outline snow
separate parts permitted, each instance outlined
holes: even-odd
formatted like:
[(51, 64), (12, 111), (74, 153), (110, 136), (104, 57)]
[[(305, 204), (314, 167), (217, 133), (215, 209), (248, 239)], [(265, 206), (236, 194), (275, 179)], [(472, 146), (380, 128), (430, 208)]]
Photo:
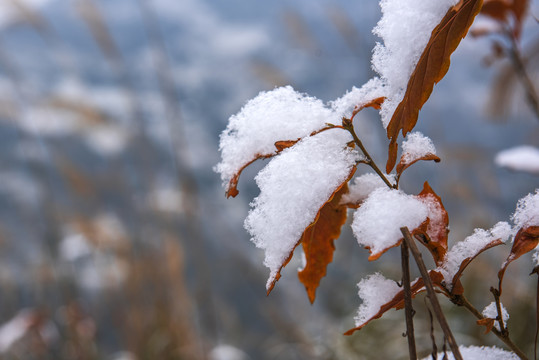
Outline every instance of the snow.
[(221, 344), (212, 349), (209, 355), (209, 360), (244, 360), (248, 359), (247, 354), (241, 350), (231, 345)]
[(355, 213), (352, 228), (357, 240), (359, 244), (369, 248), (372, 256), (380, 255), (384, 250), (396, 245), (402, 237), (400, 228), (405, 226), (412, 230), (418, 227), (428, 217), (428, 209), (427, 205), (415, 196), (406, 194), (398, 190), (386, 188), (378, 188), (372, 192)]
[(290, 85), (266, 92), (262, 92), (243, 107), (239, 113), (230, 117), (228, 126), (221, 135), (219, 149), (223, 158), (214, 170), (220, 173), (224, 184), (227, 184), (234, 175), (239, 172), (242, 167), (260, 155), (270, 155), (276, 153), (275, 142), (286, 140), (296, 140), (304, 137), (332, 122), (339, 124), (341, 120), (329, 108), (325, 107), (322, 101), (296, 92)]
[[(482, 314), (485, 318), (496, 319), (498, 315), (496, 303), (495, 302), (491, 302), (488, 306), (486, 306), (482, 312)], [(507, 321), (509, 318), (509, 314), (508, 312), (503, 305), (504, 304), (500, 304), (501, 306), (502, 318), (505, 325), (506, 327), (507, 325)], [(496, 321), (494, 325), (497, 330), (501, 331), (498, 320)]]
[[(493, 360), (518, 360), (519, 358), (513, 353), (494, 347), (463, 346), (459, 346), (459, 350), (464, 360), (482, 360), (486, 359)], [(440, 360), (444, 359), (444, 352), (439, 352), (436, 360)], [(447, 353), (448, 357), (447, 360), (454, 360), (455, 358), (449, 350)], [(429, 355), (422, 360), (432, 360), (432, 356)]]
[(536, 189), (535, 194), (529, 194), (523, 198), (518, 201), (517, 206), (515, 212), (512, 216), (511, 219), (515, 225), (515, 229), (526, 228), (532, 226), (539, 226), (539, 189)]
[(406, 164), (410, 163), (427, 155), (427, 154), (431, 154), (436, 155), (436, 150), (433, 143), (431, 139), (425, 136), (420, 132), (413, 132), (408, 134), (405, 140), (402, 144), (402, 161)]
[(376, 45), (372, 59), (373, 68), (379, 75), (386, 88), (386, 100), (382, 106), (381, 113), (383, 126), (387, 127), (396, 108), (403, 98), (408, 82), (413, 70), (430, 38), (432, 31), (451, 7), (458, 3), (458, 0), (443, 0), (426, 2), (421, 0), (382, 0), (380, 3), (382, 11), (382, 17), (372, 32), (384, 41)]
[(379, 273), (375, 273), (361, 280), (358, 284), (359, 291), (358, 293), (362, 301), (355, 318), (355, 323), (358, 328), (378, 313), (382, 306), (392, 300), (401, 289), (395, 281), (386, 278)]
[[(349, 192), (342, 197), (341, 203), (359, 204), (367, 198), (375, 189), (382, 188), (386, 188), (387, 186), (384, 182), (380, 177), (380, 176), (374, 173), (367, 173), (362, 175), (355, 178), (353, 182), (349, 187)], [(390, 182), (395, 183), (395, 174), (391, 174), (386, 176)]]
[(497, 166), (508, 168), (512, 170), (528, 172), (534, 174), (539, 174), (539, 148), (524, 145), (504, 150), (498, 153), (495, 158), (495, 162)]
[(473, 234), (468, 237), (451, 248), (447, 253), (443, 264), (437, 269), (443, 276), (447, 286), (451, 286), (453, 278), (459, 270), (460, 266), (465, 259), (474, 257), (486, 246), (499, 238), (504, 243), (512, 234), (512, 227), (506, 222), (498, 222), (491, 230), (475, 229)]
[(360, 88), (354, 87), (348, 92), (346, 94), (330, 103), (331, 106), (335, 113), (341, 117), (343, 116), (350, 117), (355, 107), (360, 107), (377, 98), (385, 96), (385, 92), (384, 85), (379, 78), (373, 78)]
[(334, 192), (348, 177), (358, 157), (357, 151), (346, 145), (352, 139), (349, 133), (339, 128), (335, 128), (304, 139), (291, 148), (286, 149), (278, 156), (272, 159), (265, 168), (261, 170), (255, 179), (261, 191), (259, 196), (251, 203), (252, 208), (245, 221), (245, 228), (249, 231), (256, 246), (265, 250), (265, 264), (270, 270), (268, 285), (274, 280), (282, 264), (294, 248), (305, 228), (313, 222), (319, 210)]

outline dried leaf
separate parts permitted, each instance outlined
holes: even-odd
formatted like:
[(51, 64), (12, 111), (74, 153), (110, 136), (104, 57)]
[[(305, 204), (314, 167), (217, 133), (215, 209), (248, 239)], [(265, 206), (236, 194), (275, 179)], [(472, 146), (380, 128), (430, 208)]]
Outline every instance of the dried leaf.
[(477, 324), (481, 326), (485, 326), (486, 328), (485, 334), (490, 332), (494, 326), (495, 322), (495, 319), (489, 318), (482, 318), (484, 319), (477, 320)]
[(402, 155), (398, 165), (397, 163), (396, 171), (399, 177), (402, 173), (402, 172), (412, 165), (421, 160), (426, 161), (432, 160), (436, 162), (440, 162), (441, 160), (439, 157), (434, 154), (430, 153), (427, 154), (410, 162), (405, 162), (404, 158)]
[(333, 253), (335, 249), (334, 240), (338, 239), (341, 232), (341, 228), (346, 221), (347, 215), (347, 208), (340, 203), (342, 195), (348, 192), (348, 187), (346, 182), (334, 195), (333, 198), (324, 205), (320, 210), (318, 219), (306, 229), (302, 236), (301, 240), (306, 259), (306, 265), (304, 269), (298, 272), (299, 279), (305, 286), (310, 302), (314, 303), (316, 290), (321, 280), (326, 274), (326, 266), (333, 261)]
[[(314, 220), (304, 231), (302, 237), (298, 241), (292, 250), (287, 258), (283, 263), (279, 269), (275, 277), (267, 289), (267, 295), (269, 295), (273, 289), (276, 283), (280, 279), (281, 275), (280, 272), (290, 261), (293, 255), (295, 248), (299, 245), (304, 241), (305, 235), (309, 230), (311, 228), (315, 226), (319, 220), (321, 216), (323, 211), (327, 211), (326, 206), (330, 203), (332, 203), (335, 197), (340, 198), (334, 202), (333, 206), (338, 206), (341, 197), (344, 193), (348, 191), (347, 183), (355, 173), (356, 167), (354, 166), (351, 171), (347, 178), (333, 193), (326, 202), (320, 209), (317, 214)], [(312, 298), (308, 290), (313, 286), (310, 282), (307, 289), (310, 299)], [(320, 256), (320, 254), (313, 254), (313, 256)], [(319, 277), (325, 276), (325, 267), (324, 269), (324, 274)], [(319, 229), (320, 230), (326, 228), (324, 226)], [(342, 225), (342, 223), (339, 227), (339, 232)], [(335, 228), (332, 229), (333, 233), (335, 232)], [(313, 292), (317, 289), (314, 287)], [(314, 293), (313, 296), (313, 300), (310, 302), (314, 301)], [(337, 217), (337, 221), (341, 222)], [(327, 235), (331, 237), (331, 233)], [(343, 206), (343, 212), (345, 209)], [(331, 258), (328, 262), (331, 262)], [(342, 190), (344, 188), (347, 190)]]
[(389, 157), (386, 167), (388, 174), (393, 168), (398, 155), (395, 146), (400, 130), (404, 136), (413, 129), (417, 121), (419, 111), (432, 92), (434, 84), (440, 81), (448, 71), (450, 63), (450, 55), (454, 52), (461, 40), (465, 36), (475, 17), (481, 8), (482, 0), (461, 0), (458, 4), (451, 8), (433, 31), (429, 40), (411, 76), (403, 99), (395, 111), (387, 129), (387, 134), (390, 139)]
[(478, 255), (487, 250), (493, 247), (503, 244), (503, 241), (500, 239), (496, 239), (485, 246), (477, 252), (474, 256), (466, 258), (461, 262), (459, 269), (453, 278), (451, 283), (452, 285), (452, 294), (459, 294), (461, 287), (457, 288), (455, 286), (459, 281), (460, 277), (465, 269)]
[(436, 194), (427, 182), (425, 182), (423, 190), (417, 196), (421, 198), (430, 200), (431, 215), (429, 213), (428, 221), (423, 224), (418, 229), (413, 231), (412, 233), (430, 251), (437, 266), (441, 265), (445, 257), (448, 248), (447, 243), (449, 230), (448, 227), (449, 223), (448, 214), (444, 207), (440, 197)]
[(505, 25), (509, 23), (512, 28), (512, 32), (516, 39), (520, 38), (524, 16), (528, 7), (528, 0), (485, 0), (480, 13), (505, 24)]
[(502, 21), (507, 21), (507, 14), (511, 8), (511, 1), (507, 0), (485, 0), (480, 13), (481, 15), (485, 15), (497, 20)]
[(360, 106), (356, 106), (353, 112), (352, 118), (353, 117), (362, 110), (368, 107), (371, 107), (377, 110), (380, 110), (382, 105), (385, 100), (385, 97), (378, 97), (368, 102), (363, 104)]
[(513, 245), (510, 254), (502, 266), (502, 267), (498, 273), (499, 283), (499, 290), (501, 295), (502, 289), (502, 285), (504, 274), (509, 264), (523, 255), (531, 251), (536, 248), (539, 243), (539, 226), (531, 226), (526, 228), (521, 228), (517, 233), (514, 239)]
[[(404, 289), (396, 294), (392, 300), (380, 307), (380, 310), (373, 316), (362, 324), (356, 327), (345, 332), (344, 335), (351, 335), (356, 331), (360, 330), (370, 322), (381, 317), (384, 313), (392, 309), (402, 309), (404, 306)], [(411, 296), (413, 297), (419, 293), (424, 290), (424, 283), (422, 278), (419, 278), (411, 284)]]

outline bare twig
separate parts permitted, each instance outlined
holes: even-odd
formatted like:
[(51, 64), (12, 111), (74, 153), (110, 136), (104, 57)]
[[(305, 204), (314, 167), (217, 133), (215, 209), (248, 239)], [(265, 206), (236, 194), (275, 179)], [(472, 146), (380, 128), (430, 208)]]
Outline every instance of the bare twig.
[(404, 239), (411, 251), (417, 264), (424, 282), (431, 305), (441, 327), (447, 339), (455, 360), (461, 360), (463, 359), (460, 353), (458, 346), (449, 326), (439, 303), (431, 280), (426, 267), (422, 259), (422, 256), (417, 247), (407, 227), (402, 227), (401, 229)]
[(404, 289), (405, 316), (406, 322), (406, 334), (408, 342), (409, 354), (410, 360), (416, 360), (417, 358), (416, 347), (415, 342), (414, 327), (413, 322), (414, 310), (412, 306), (412, 300), (410, 282), (409, 255), (409, 251), (408, 246), (406, 242), (402, 242), (401, 247), (401, 261), (402, 265), (403, 275), (402, 281)]
[(374, 161), (356, 134), (354, 130), (353, 125), (351, 120), (343, 117), (342, 122), (342, 128), (350, 132), (353, 138), (355, 143), (361, 150), (367, 159), (367, 163), (379, 176), (389, 188), (394, 189), (396, 188), (396, 185), (391, 184), (391, 183), (379, 168)]
[(499, 321), (500, 331), (502, 335), (506, 335), (507, 334), (507, 330), (504, 323), (502, 309), (500, 299), (500, 292), (497, 288), (491, 287), (490, 290), (494, 297), (498, 316), (497, 317), (498, 323)]

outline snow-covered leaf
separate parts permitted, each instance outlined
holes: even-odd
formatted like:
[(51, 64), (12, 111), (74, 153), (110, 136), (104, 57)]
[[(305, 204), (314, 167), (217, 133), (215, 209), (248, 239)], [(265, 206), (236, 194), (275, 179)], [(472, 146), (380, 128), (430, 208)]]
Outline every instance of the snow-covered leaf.
[(396, 163), (397, 153), (394, 146), (401, 131), (404, 136), (415, 127), (419, 111), (428, 99), (433, 89), (434, 84), (440, 81), (448, 71), (450, 63), (450, 57), (457, 47), (461, 40), (465, 36), (475, 17), (481, 8), (482, 0), (462, 0), (450, 9), (432, 32), (430, 39), (424, 50), (411, 75), (403, 98), (395, 110), (387, 127), (387, 134), (390, 139), (389, 155), (386, 167), (387, 173), (391, 172)]
[(408, 135), (402, 146), (403, 149), (400, 161), (397, 165), (396, 170), (399, 177), (402, 173), (402, 172), (415, 163), (422, 160), (427, 161), (432, 160), (436, 162), (440, 162), (440, 158), (436, 154), (436, 150), (431, 140), (419, 132), (413, 132)]
[(348, 189), (346, 181), (341, 186), (332, 196), (332, 197), (320, 210), (315, 221), (306, 229), (302, 236), (301, 241), (306, 260), (306, 266), (298, 272), (299, 279), (305, 286), (310, 302), (314, 303), (316, 291), (322, 278), (326, 275), (326, 269), (328, 265), (333, 259), (333, 253), (335, 249), (334, 240), (338, 239), (341, 232), (341, 228), (346, 221), (347, 215), (347, 208), (339, 203), (343, 194), (347, 193)]
[(270, 161), (266, 167), (259, 172), (255, 179), (261, 191), (259, 196), (252, 203), (252, 208), (245, 221), (245, 227), (252, 236), (252, 241), (260, 248), (265, 250), (265, 265), (270, 268), (270, 276), (267, 283), (267, 289), (270, 290), (279, 277), (280, 270), (289, 260), (294, 249), (299, 243), (306, 228), (316, 220), (320, 210), (352, 175), (358, 155), (357, 151), (347, 145), (351, 140), (351, 134), (339, 128), (335, 128), (304, 138), (293, 146), (284, 150)]

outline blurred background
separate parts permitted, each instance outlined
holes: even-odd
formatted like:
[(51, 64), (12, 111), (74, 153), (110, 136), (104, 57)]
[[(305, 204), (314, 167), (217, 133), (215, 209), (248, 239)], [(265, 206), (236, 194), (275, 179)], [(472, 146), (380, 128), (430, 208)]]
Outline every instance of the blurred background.
[[(356, 282), (376, 270), (398, 281), (401, 272), (394, 265), (401, 254), (391, 251), (376, 263), (367, 263), (368, 252), (358, 246), (346, 225), (333, 259), (312, 307), (295, 273), (299, 263), (292, 260), (270, 297), (264, 295), (268, 270), (262, 265), (263, 255), (251, 242), (242, 224), (257, 190), (253, 177), (265, 162), (256, 163), (241, 176), (239, 197), (226, 201), (219, 177), (211, 168), (219, 161), (218, 141), (229, 117), (259, 92), (290, 83), (296, 89), (329, 102), (371, 78), (370, 55), (377, 39), (370, 33), (381, 15), (376, 0), (219, 1), (211, 0), (0, 0), (0, 359), (108, 359), (112, 360), (177, 359), (240, 360), (255, 359), (398, 359), (407, 357), (403, 312), (393, 311), (349, 338), (341, 334), (354, 326), (353, 319), (359, 305)], [(417, 129), (433, 139), (443, 162), (418, 164), (404, 175), (401, 186), (410, 193), (419, 193), (426, 179), (442, 198), (450, 215), (452, 242), (464, 239), (476, 227), (489, 228), (498, 221), (508, 221), (518, 199), (538, 188), (539, 175), (498, 168), (493, 161), (498, 151), (518, 145), (539, 146), (539, 121), (526, 103), (524, 92), (508, 60), (492, 61), (492, 39), (467, 37), (453, 56), (451, 69), (422, 110)], [(533, 265), (527, 256), (509, 269), (504, 289), (511, 297), (502, 300), (512, 316), (508, 324), (517, 343), (530, 352), (535, 324), (525, 319), (533, 317), (536, 280), (527, 276)], [(469, 298), (480, 309), (492, 301), (488, 288), (496, 283), (496, 272), (510, 248), (493, 249), (473, 264), (463, 279)], [(366, 110), (355, 118), (360, 137), (379, 163), (384, 164), (388, 143), (375, 110)], [(458, 341), (465, 345), (500, 344), (476, 325), (472, 316), (445, 303)], [(535, 85), (539, 75), (539, 25), (530, 15), (523, 30), (522, 52)], [(430, 353), (430, 323), (418, 295), (416, 325), (422, 355)], [(536, 0), (529, 13), (539, 14)]]

